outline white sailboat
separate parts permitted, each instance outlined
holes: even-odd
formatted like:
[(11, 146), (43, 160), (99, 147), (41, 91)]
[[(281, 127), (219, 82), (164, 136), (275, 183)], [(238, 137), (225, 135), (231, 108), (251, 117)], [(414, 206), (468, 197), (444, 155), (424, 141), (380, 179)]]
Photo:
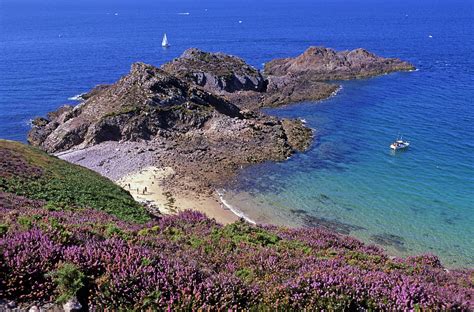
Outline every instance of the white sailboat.
[(162, 47), (164, 47), (165, 48), (170, 46), (169, 42), (168, 41), (166, 33), (165, 33), (163, 37), (162, 43)]

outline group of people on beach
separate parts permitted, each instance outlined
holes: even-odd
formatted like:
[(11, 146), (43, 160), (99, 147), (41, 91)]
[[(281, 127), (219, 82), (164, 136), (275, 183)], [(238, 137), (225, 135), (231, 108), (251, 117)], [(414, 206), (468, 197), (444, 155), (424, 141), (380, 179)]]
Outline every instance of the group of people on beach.
[[(142, 193), (141, 191), (142, 195), (143, 195), (147, 194), (148, 190), (146, 186), (142, 189)], [(131, 189), (131, 184), (129, 183), (127, 183), (126, 186), (130, 191)], [(140, 189), (138, 186), (136, 189), (137, 194), (140, 194)]]

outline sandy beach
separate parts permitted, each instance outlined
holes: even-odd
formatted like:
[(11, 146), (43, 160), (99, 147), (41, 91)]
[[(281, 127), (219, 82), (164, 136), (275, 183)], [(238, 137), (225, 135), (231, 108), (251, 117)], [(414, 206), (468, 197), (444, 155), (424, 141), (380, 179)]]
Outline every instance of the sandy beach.
[(160, 213), (167, 214), (171, 214), (188, 209), (195, 210), (202, 212), (208, 216), (223, 224), (227, 224), (235, 221), (240, 218), (228, 209), (220, 202), (217, 194), (210, 194), (204, 193), (200, 195), (183, 193), (179, 194), (173, 193), (167, 190), (164, 185), (165, 180), (174, 175), (174, 170), (170, 167), (161, 167), (149, 166), (137, 172), (128, 174), (115, 182), (129, 192), (137, 201), (146, 203), (157, 208)]

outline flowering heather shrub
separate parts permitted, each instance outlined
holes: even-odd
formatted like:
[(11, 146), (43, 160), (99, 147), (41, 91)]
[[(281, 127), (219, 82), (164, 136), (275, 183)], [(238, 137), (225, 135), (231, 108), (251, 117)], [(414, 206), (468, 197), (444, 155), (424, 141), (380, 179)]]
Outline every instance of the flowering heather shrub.
[(36, 228), (31, 230), (14, 232), (7, 234), (0, 239), (0, 249), (2, 253), (1, 259), (3, 263), (1, 275), (3, 281), (4, 281), (5, 293), (0, 295), (10, 298), (17, 298), (20, 300), (47, 299), (51, 294), (54, 287), (53, 283), (44, 274), (53, 269), (60, 258), (61, 246), (55, 243), (44, 233)]
[[(380, 248), (366, 245), (353, 238), (345, 237), (320, 229), (290, 229), (271, 226), (263, 227), (240, 222), (223, 226), (197, 212), (187, 211), (175, 216), (153, 219), (125, 193), (109, 181), (91, 172), (50, 157), (45, 154), (18, 144), (0, 141), (0, 196), (0, 298), (26, 304), (39, 301), (63, 301), (74, 295), (91, 311), (140, 310), (351, 310), (452, 310), (465, 311), (474, 310), (474, 270), (446, 270), (434, 255), (424, 255), (403, 259), (387, 257)], [(6, 174), (8, 167), (25, 174)]]
[(22, 155), (13, 151), (5, 149), (0, 149), (0, 177), (5, 178), (9, 177), (20, 176), (26, 178), (33, 178), (41, 176), (42, 170), (39, 168), (31, 165), (26, 161)]
[[(82, 289), (76, 291), (80, 300), (92, 310), (163, 309), (182, 310), (271, 309), (295, 310), (310, 309), (343, 310), (362, 309), (405, 310), (419, 309), (434, 310), (469, 310), (474, 308), (474, 271), (446, 271), (435, 257), (430, 255), (398, 259), (390, 259), (378, 248), (365, 245), (354, 239), (333, 234), (321, 229), (290, 229), (274, 227), (256, 227), (243, 222), (222, 226), (196, 212), (184, 212), (176, 216), (168, 216), (143, 225), (122, 221), (103, 212), (85, 209), (70, 211), (51, 211), (31, 204), (24, 207), (0, 207), (0, 223), (8, 226), (8, 231), (0, 236), (0, 297), (28, 302), (36, 300), (57, 300), (64, 292), (64, 286), (59, 285), (53, 272), (59, 272), (66, 262), (74, 267), (76, 276), (84, 276)], [(21, 216), (31, 221), (27, 228), (11, 215)], [(68, 233), (67, 239), (60, 238), (63, 231)], [(117, 228), (113, 231), (108, 230), (112, 223)]]

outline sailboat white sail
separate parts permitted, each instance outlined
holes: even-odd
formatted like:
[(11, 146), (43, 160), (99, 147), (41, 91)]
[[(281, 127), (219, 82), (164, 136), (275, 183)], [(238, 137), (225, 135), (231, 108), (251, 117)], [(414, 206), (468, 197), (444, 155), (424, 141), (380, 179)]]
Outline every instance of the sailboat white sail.
[(165, 33), (163, 37), (162, 43), (162, 47), (168, 47), (170, 46), (168, 41), (166, 33)]

